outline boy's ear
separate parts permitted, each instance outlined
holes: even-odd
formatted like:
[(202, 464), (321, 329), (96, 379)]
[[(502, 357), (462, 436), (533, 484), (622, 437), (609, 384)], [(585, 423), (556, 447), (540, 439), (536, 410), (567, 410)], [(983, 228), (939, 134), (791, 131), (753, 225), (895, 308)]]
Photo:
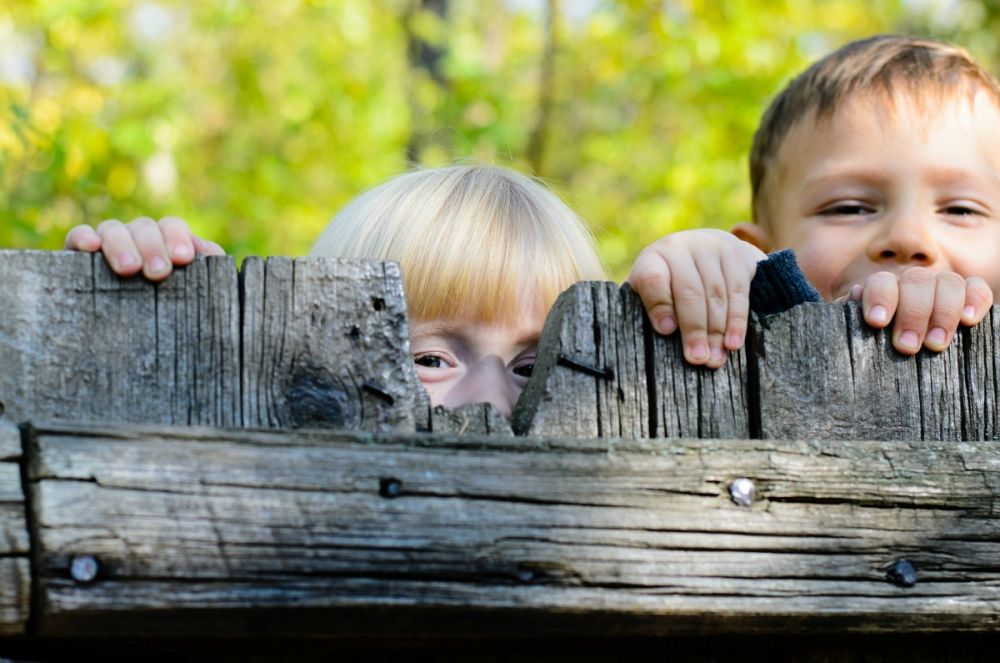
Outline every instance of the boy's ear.
[(749, 243), (760, 249), (766, 253), (770, 253), (773, 249), (773, 241), (769, 233), (760, 225), (753, 223), (742, 222), (737, 224), (731, 229), (731, 233), (740, 239)]

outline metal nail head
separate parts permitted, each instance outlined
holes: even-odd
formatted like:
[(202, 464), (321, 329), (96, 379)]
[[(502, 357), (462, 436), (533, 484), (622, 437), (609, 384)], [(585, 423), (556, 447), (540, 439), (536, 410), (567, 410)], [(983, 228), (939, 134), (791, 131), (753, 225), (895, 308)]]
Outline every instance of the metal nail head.
[(911, 587), (915, 585), (918, 579), (918, 572), (914, 565), (908, 560), (904, 559), (900, 559), (893, 563), (887, 572), (887, 576), (890, 581), (895, 584), (902, 587)]
[(379, 479), (379, 495), (384, 498), (390, 499), (398, 497), (402, 491), (402, 483), (399, 479), (391, 477)]
[(755, 491), (755, 483), (749, 478), (742, 477), (734, 480), (729, 486), (729, 490), (732, 501), (739, 506), (751, 506), (754, 499)]
[(97, 577), (99, 570), (99, 564), (96, 558), (90, 555), (81, 555), (72, 558), (70, 568), (70, 575), (76, 582), (85, 584), (93, 582)]

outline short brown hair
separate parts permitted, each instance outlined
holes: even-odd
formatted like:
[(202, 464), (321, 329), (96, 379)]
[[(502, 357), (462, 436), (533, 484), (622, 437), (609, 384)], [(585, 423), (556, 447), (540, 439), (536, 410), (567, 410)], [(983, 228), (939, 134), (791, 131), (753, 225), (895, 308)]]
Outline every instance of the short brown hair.
[(817, 61), (788, 84), (767, 109), (755, 134), (750, 156), (750, 168), (754, 218), (758, 218), (758, 206), (769, 160), (775, 157), (783, 140), (794, 125), (812, 114), (817, 118), (829, 117), (846, 98), (858, 92), (880, 92), (891, 96), (895, 85), (900, 84), (909, 92), (920, 92), (926, 89), (947, 94), (967, 87), (973, 93), (979, 89), (985, 89), (1000, 102), (1000, 87), (995, 78), (978, 64), (964, 49), (930, 39), (897, 35), (879, 35), (850, 43)]

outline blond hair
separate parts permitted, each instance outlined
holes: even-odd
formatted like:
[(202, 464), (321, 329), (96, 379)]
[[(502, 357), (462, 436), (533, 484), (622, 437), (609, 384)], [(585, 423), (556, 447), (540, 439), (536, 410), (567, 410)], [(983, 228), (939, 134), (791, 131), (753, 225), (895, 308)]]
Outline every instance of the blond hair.
[(930, 39), (897, 35), (879, 35), (849, 43), (816, 62), (788, 84), (767, 109), (755, 134), (750, 156), (750, 168), (754, 217), (758, 217), (758, 206), (763, 194), (763, 183), (782, 142), (793, 127), (806, 118), (822, 119), (830, 117), (847, 98), (857, 94), (881, 94), (890, 100), (898, 88), (922, 101), (927, 94), (950, 95), (966, 92), (972, 97), (980, 88), (1000, 102), (1000, 88), (995, 78), (979, 65), (964, 49)]
[(513, 322), (522, 313), (525, 296), (541, 315), (548, 311), (558, 294), (579, 280), (606, 280), (606, 274), (594, 248), (593, 239), (580, 220), (555, 194), (531, 179), (510, 170), (491, 166), (457, 166), (415, 171), (400, 175), (358, 196), (331, 220), (309, 253), (314, 256), (397, 261), (401, 265), (410, 316), (420, 319), (454, 319), (481, 322)]

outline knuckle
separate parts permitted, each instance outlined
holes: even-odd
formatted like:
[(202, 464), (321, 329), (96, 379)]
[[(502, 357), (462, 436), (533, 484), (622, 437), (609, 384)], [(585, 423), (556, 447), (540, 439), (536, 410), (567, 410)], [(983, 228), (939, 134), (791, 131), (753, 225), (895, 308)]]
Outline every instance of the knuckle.
[(131, 229), (142, 230), (147, 230), (152, 227), (156, 226), (156, 222), (150, 217), (137, 217), (131, 221), (128, 225)]
[(97, 232), (102, 233), (115, 230), (116, 229), (123, 226), (123, 225), (119, 220), (115, 219), (109, 219), (101, 222), (97, 227)]
[(641, 268), (637, 266), (630, 275), (628, 280), (634, 289), (644, 296), (656, 295), (661, 296), (669, 296), (667, 281), (664, 274), (654, 269), (645, 267)]
[(673, 293), (674, 299), (678, 305), (700, 304), (704, 303), (706, 296), (704, 290), (700, 287), (692, 285), (684, 285), (675, 288)]
[(936, 275), (936, 280), (939, 287), (943, 286), (952, 288), (957, 290), (966, 287), (966, 281), (961, 276), (954, 272), (942, 272)]
[(934, 284), (937, 278), (935, 273), (931, 270), (925, 267), (918, 267), (909, 267), (902, 272), (900, 276), (900, 281), (910, 284), (922, 286), (930, 286)]

